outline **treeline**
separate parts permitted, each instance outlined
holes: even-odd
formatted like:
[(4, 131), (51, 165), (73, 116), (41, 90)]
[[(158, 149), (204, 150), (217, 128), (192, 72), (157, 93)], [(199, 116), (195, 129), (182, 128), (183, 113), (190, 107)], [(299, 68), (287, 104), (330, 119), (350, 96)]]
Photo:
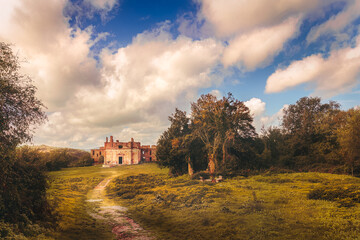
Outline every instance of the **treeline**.
[(26, 161), (30, 164), (35, 165), (45, 171), (57, 171), (63, 168), (72, 167), (76, 167), (93, 166), (94, 161), (91, 157), (90, 153), (82, 150), (66, 148), (54, 148), (42, 146), (42, 148), (36, 147), (23, 146), (16, 149), (16, 158), (22, 161)]
[(322, 103), (319, 97), (305, 97), (300, 99), (294, 104), (289, 106), (284, 110), (280, 126), (263, 129), (261, 133), (257, 134), (252, 124), (253, 120), (249, 110), (242, 102), (235, 99), (231, 94), (220, 99), (208, 94), (200, 97), (196, 102), (191, 104), (191, 112), (189, 116), (183, 111), (176, 109), (175, 113), (169, 117), (171, 125), (159, 138), (157, 148), (157, 157), (160, 165), (170, 167), (170, 173), (174, 175), (205, 171), (212, 175), (218, 174), (229, 175), (241, 175), (246, 174), (250, 171), (258, 171), (270, 169), (298, 171), (314, 171), (360, 175), (360, 110), (352, 109), (345, 111), (340, 110), (340, 105), (333, 101)]

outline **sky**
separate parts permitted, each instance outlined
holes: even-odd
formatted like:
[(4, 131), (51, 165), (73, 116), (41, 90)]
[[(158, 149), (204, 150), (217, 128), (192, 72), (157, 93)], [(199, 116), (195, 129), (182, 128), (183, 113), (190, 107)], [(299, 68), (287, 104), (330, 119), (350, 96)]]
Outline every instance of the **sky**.
[(346, 110), (360, 105), (360, 0), (152, 0), (0, 0), (0, 41), (11, 44), (21, 63), (21, 71), (30, 77), (37, 88), (37, 96), (46, 107), (48, 121), (35, 129), (33, 143), (54, 146), (87, 149), (102, 146), (106, 136), (112, 135), (120, 141), (129, 141), (131, 137), (143, 144), (156, 144), (158, 138), (169, 126), (168, 116), (177, 108), (190, 112), (190, 104), (198, 99), (200, 95), (210, 93), (220, 98), (230, 92), (249, 107), (254, 118), (254, 125), (259, 133), (261, 128), (279, 124), (282, 114), (282, 110), (302, 97), (321, 97), (324, 102), (331, 100), (337, 101)]

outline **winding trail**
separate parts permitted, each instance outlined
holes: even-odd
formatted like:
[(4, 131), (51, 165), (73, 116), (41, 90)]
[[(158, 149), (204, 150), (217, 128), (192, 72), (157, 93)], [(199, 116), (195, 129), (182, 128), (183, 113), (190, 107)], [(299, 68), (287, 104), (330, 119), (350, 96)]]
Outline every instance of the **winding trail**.
[(116, 235), (116, 239), (129, 240), (153, 240), (154, 238), (138, 224), (134, 222), (131, 218), (127, 217), (126, 214), (127, 208), (122, 206), (117, 205), (112, 199), (107, 198), (105, 191), (106, 186), (109, 184), (114, 177), (110, 177), (105, 179), (98, 184), (93, 190), (88, 193), (87, 198), (87, 202), (91, 203), (92, 208), (88, 210), (88, 214), (97, 219), (103, 220), (109, 224), (112, 228), (112, 232)]

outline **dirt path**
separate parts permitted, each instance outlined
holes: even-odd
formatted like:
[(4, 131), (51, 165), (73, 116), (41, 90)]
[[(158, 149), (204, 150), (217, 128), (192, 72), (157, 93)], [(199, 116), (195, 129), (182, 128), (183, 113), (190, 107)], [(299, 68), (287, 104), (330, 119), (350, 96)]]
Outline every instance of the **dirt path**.
[(134, 222), (131, 218), (127, 217), (126, 214), (127, 208), (117, 205), (110, 199), (106, 197), (105, 189), (108, 184), (113, 178), (104, 179), (104, 180), (97, 185), (93, 190), (89, 192), (87, 201), (93, 205), (93, 209), (89, 210), (89, 215), (97, 219), (104, 220), (110, 224), (112, 228), (112, 232), (116, 235), (116, 239), (129, 240), (153, 240), (154, 238), (138, 224)]

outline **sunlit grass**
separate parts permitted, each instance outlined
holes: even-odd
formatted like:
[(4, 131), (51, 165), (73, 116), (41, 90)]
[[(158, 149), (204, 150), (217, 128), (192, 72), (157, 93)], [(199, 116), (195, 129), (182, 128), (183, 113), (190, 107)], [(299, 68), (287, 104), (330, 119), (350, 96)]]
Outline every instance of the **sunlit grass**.
[(314, 200), (308, 197), (309, 192), (320, 187), (331, 188), (360, 184), (360, 180), (349, 176), (314, 173), (298, 173), (271, 175), (260, 175), (247, 178), (242, 177), (226, 180), (219, 184), (204, 183), (190, 179), (186, 176), (175, 178), (169, 178), (166, 173), (155, 172), (148, 174), (140, 174), (135, 170), (136, 177), (125, 177), (133, 174), (126, 174), (113, 181), (108, 190), (109, 195), (115, 198), (120, 204), (129, 208), (129, 214), (145, 228), (155, 233), (158, 238), (163, 239), (357, 239), (360, 234), (360, 203), (355, 203), (353, 207), (342, 207), (338, 201)]
[(122, 166), (114, 168), (102, 168), (98, 166), (75, 168), (69, 168), (54, 172), (49, 172), (50, 186), (48, 190), (48, 197), (56, 215), (58, 216), (58, 227), (54, 234), (54, 238), (63, 240), (98, 239), (104, 240), (109, 239), (114, 239), (114, 236), (111, 232), (111, 227), (103, 221), (95, 219), (88, 214), (93, 205), (86, 202), (88, 192), (104, 179), (113, 176), (124, 176), (135, 175), (141, 173), (151, 174), (152, 173), (163, 173), (167, 170), (157, 168), (156, 165), (148, 165), (147, 164), (134, 166)]
[(89, 216), (88, 210), (95, 205), (86, 202), (86, 195), (102, 180), (109, 177), (118, 177), (111, 183), (107, 191), (112, 200), (129, 209), (129, 216), (160, 239), (358, 239), (360, 235), (360, 204), (354, 201), (353, 206), (344, 204), (339, 199), (327, 200), (309, 199), (309, 193), (323, 189), (331, 191), (338, 189), (351, 189), (353, 194), (352, 186), (360, 186), (360, 179), (348, 176), (317, 173), (289, 173), (270, 175), (263, 174), (247, 178), (243, 177), (227, 179), (223, 182), (215, 184), (193, 180), (186, 176), (170, 178), (167, 173), (167, 169), (160, 169), (154, 164), (145, 164), (112, 168), (90, 167), (65, 169), (61, 171), (51, 173), (51, 187), (47, 193), (59, 216), (59, 229), (55, 235), (55, 239), (114, 239), (110, 227), (100, 220), (96, 220)]

